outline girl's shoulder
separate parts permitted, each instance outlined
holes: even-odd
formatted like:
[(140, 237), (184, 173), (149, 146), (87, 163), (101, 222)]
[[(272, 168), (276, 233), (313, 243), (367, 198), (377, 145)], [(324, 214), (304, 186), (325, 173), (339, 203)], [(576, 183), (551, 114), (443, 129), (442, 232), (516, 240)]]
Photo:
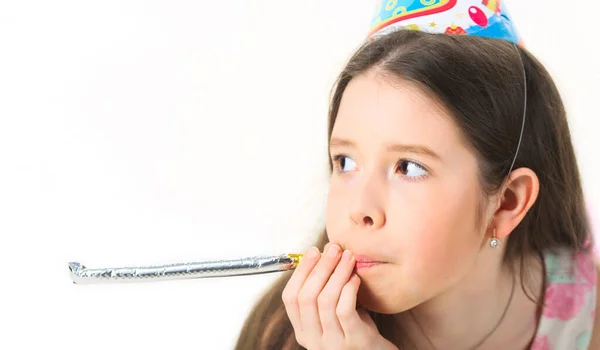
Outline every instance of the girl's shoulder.
[(565, 249), (557, 251), (544, 253), (544, 258), (546, 286), (544, 296), (542, 312), (535, 340), (532, 347), (533, 350), (567, 349), (577, 349), (600, 348), (600, 346), (593, 344), (600, 344), (600, 320), (596, 318), (596, 310), (600, 303), (597, 292), (598, 288), (600, 266), (600, 262), (593, 254)]
[[(594, 320), (592, 334), (589, 349), (600, 349), (600, 309), (599, 311), (600, 305), (600, 293), (596, 293), (596, 302), (595, 315), (599, 315), (596, 317), (594, 317)], [(594, 261), (597, 273), (597, 282), (596, 284), (597, 290), (600, 290), (600, 259), (595, 255)]]

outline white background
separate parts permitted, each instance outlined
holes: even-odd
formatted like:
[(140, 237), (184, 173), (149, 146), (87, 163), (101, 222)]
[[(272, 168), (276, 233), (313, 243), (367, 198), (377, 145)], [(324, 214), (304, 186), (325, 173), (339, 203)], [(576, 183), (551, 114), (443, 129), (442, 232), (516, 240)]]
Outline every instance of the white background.
[[(230, 349), (252, 304), (277, 275), (137, 284), (72, 285), (66, 263), (77, 260), (90, 267), (165, 263), (212, 258), (303, 251), (313, 240), (322, 223), (326, 191), (326, 113), (330, 87), (343, 64), (367, 33), (374, 1), (266, 1), (252, 0), (212, 1), (53, 1), (0, 1), (0, 232), (1, 236), (0, 349), (118, 349)], [(565, 98), (590, 210), (598, 228), (600, 197), (598, 153), (598, 86), (600, 82), (597, 21), (600, 3), (586, 1), (513, 1), (508, 4), (529, 49), (548, 66)]]

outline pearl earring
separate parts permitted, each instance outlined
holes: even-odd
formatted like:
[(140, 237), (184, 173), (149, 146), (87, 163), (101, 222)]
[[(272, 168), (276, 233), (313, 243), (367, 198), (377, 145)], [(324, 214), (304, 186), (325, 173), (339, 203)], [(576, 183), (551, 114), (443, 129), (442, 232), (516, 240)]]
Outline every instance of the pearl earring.
[(496, 230), (494, 227), (492, 237), (489, 242), (490, 247), (492, 248), (496, 248), (500, 246), (500, 241), (496, 236)]

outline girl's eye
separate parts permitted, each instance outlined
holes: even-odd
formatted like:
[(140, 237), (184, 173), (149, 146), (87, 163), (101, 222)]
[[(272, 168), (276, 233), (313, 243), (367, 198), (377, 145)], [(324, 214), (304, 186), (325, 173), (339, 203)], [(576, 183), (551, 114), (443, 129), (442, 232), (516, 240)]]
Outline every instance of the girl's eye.
[(398, 170), (404, 175), (410, 178), (417, 178), (422, 177), (428, 174), (427, 170), (422, 166), (418, 163), (406, 160), (401, 160), (398, 165)]
[[(418, 180), (423, 178), (427, 176), (428, 172), (425, 167), (415, 162), (407, 160), (400, 160), (397, 164), (396, 172), (400, 172), (402, 176), (410, 180)], [(356, 163), (349, 157), (345, 155), (339, 155), (333, 156), (333, 161), (335, 169), (338, 173), (342, 173), (349, 172), (356, 170)]]
[(346, 156), (343, 155), (339, 155), (335, 157), (335, 158), (338, 168), (339, 171), (342, 172), (352, 171), (356, 167), (356, 163), (350, 158)]

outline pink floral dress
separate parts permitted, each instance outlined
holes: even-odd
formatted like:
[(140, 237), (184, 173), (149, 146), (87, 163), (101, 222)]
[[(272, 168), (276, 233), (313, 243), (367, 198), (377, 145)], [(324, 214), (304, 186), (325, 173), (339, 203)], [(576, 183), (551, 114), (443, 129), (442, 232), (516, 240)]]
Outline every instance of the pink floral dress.
[(563, 250), (553, 253), (547, 252), (544, 257), (546, 270), (546, 292), (543, 309), (537, 335), (532, 346), (531, 350), (579, 350), (588, 349), (595, 316), (597, 276), (595, 262), (592, 254), (577, 253), (567, 250)]

